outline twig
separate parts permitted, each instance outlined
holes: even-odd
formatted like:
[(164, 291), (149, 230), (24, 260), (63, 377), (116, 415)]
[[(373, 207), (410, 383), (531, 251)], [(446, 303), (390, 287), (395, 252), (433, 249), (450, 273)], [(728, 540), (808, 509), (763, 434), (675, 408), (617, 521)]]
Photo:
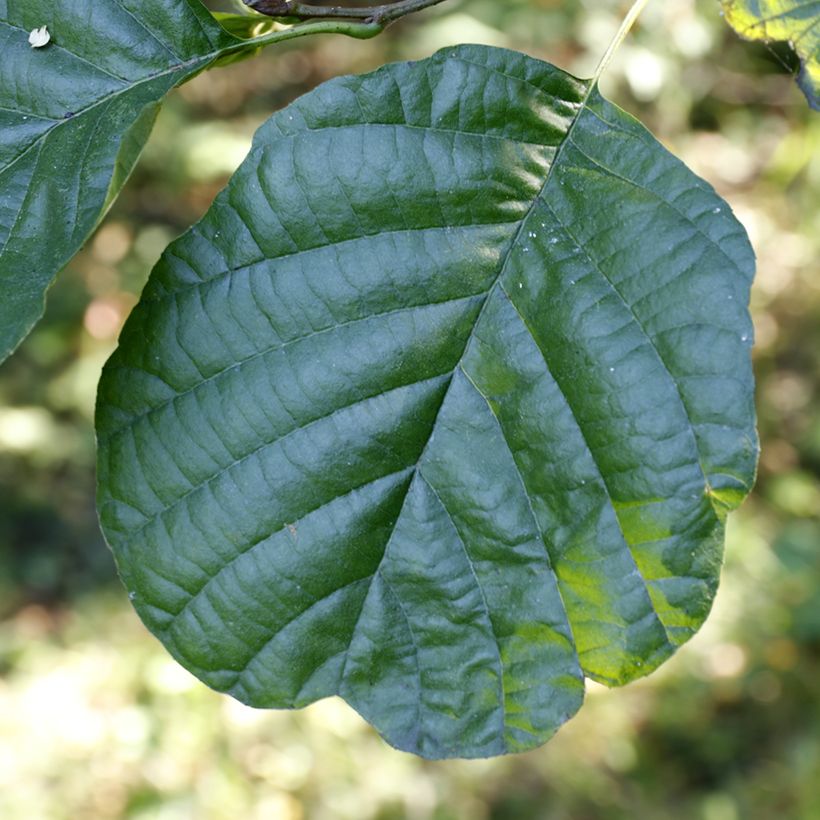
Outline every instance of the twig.
[(365, 7), (325, 6), (313, 5), (297, 0), (243, 0), (249, 7), (262, 14), (275, 17), (288, 17), (303, 20), (314, 20), (318, 18), (329, 20), (334, 19), (340, 20), (351, 19), (384, 26), (402, 17), (443, 2), (445, 0), (399, 0), (381, 5)]

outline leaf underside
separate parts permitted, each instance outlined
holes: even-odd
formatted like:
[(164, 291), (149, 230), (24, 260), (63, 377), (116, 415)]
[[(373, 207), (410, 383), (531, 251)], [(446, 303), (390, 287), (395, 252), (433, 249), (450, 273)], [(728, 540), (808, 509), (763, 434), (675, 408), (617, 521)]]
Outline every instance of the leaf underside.
[(165, 251), (103, 374), (98, 401), (100, 508), (102, 524), (139, 615), (179, 661), (211, 686), (257, 707), (297, 707), (340, 694), (395, 747), (432, 758), (490, 756), (539, 746), (581, 706), (585, 676), (614, 686), (651, 672), (700, 627), (711, 605), (720, 571), (725, 513), (739, 504), (753, 483), (757, 453), (750, 354), (752, 330), (747, 308), (754, 259), (744, 231), (712, 189), (662, 148), (640, 124), (558, 68), (509, 51), (464, 45), (420, 62), (390, 65), (370, 75), (331, 80), (270, 119), (257, 133), (253, 150), (205, 218)]
[(801, 61), (801, 70), (798, 77), (798, 82), (812, 108), (820, 111), (820, 0), (722, 0), (725, 16), (730, 25), (745, 39), (769, 42), (788, 42)]
[[(128, 177), (150, 133), (160, 102), (169, 90), (199, 72), (239, 40), (226, 33), (196, 0), (0, 0), (0, 271), (0, 362), (14, 350), (43, 312), (45, 292), (55, 276), (83, 244)], [(33, 49), (28, 42), (29, 30), (47, 25), (52, 40), (45, 48)]]

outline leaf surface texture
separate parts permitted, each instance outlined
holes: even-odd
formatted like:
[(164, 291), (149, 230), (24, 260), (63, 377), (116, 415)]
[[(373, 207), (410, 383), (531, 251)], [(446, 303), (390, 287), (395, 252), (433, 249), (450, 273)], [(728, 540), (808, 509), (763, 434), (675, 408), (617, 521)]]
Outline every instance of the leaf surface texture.
[[(81, 247), (125, 182), (150, 133), (160, 102), (169, 90), (199, 72), (226, 51), (242, 43), (222, 29), (197, 0), (0, 0), (0, 265), (0, 362), (17, 346), (43, 312), (45, 292), (56, 274)], [(31, 49), (28, 32), (47, 24), (52, 41), (43, 48)]]
[(720, 571), (725, 513), (739, 504), (753, 482), (756, 459), (748, 297), (755, 262), (744, 231), (712, 189), (661, 147), (639, 123), (604, 100), (590, 85), (542, 62), (505, 50), (466, 45), (423, 60), (328, 82), (270, 119), (257, 134), (252, 152), (203, 220), (165, 251), (104, 372), (98, 402), (100, 517), (136, 609), (177, 659), (211, 686), (258, 707), (296, 707), (340, 694), (394, 746), (432, 758), (488, 756), (543, 744), (582, 704), (585, 676), (615, 686), (649, 673), (697, 630), (709, 611)]

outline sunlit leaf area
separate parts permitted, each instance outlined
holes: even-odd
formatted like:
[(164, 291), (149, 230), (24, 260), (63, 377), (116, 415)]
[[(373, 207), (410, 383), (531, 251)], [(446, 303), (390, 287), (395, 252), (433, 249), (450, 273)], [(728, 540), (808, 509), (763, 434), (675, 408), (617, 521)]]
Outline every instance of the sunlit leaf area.
[(617, 819), (726, 820), (820, 818), (820, 341), (820, 117), (810, 111), (792, 77), (799, 65), (785, 47), (742, 42), (721, 19), (718, 0), (652, 1), (601, 84), (605, 95), (646, 122), (663, 143), (715, 186), (747, 229), (759, 259), (752, 304), (762, 454), (757, 489), (729, 522), (725, 569), (713, 613), (702, 631), (657, 673), (617, 691), (589, 683), (586, 707), (541, 750), (491, 760), (430, 762), (390, 749), (358, 715), (338, 699), (325, 700), (298, 712), (258, 712), (211, 691), (178, 666), (141, 624), (119, 582), (95, 520), (93, 412), (96, 383), (123, 324), (162, 249), (205, 212), (249, 148), (253, 132), (272, 112), (331, 76), (374, 69), (388, 60), (421, 58), (446, 45), (473, 42), (514, 47), (583, 77), (591, 74), (628, 4), (607, 0), (451, 0), (366, 42), (324, 37), (269, 49), (261, 56), (203, 74), (170, 96), (136, 171), (99, 230), (50, 291), (46, 318), (0, 370), (0, 818), (71, 818), (345, 820)]

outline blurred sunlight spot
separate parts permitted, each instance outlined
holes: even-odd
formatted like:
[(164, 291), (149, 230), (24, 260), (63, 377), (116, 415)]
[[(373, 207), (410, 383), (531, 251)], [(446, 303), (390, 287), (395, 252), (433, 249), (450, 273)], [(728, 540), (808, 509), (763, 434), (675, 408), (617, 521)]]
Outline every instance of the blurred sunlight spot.
[(704, 56), (712, 48), (712, 32), (702, 19), (695, 17), (689, 17), (678, 21), (671, 29), (673, 40), (679, 51), (688, 58), (696, 59)]
[(166, 225), (152, 224), (139, 231), (134, 243), (134, 250), (140, 258), (151, 265), (156, 263), (162, 253), (174, 237), (173, 233)]
[(311, 705), (305, 712), (312, 723), (327, 730), (341, 738), (347, 738), (362, 731), (365, 726), (363, 719), (341, 699), (336, 697), (325, 699)]
[(144, 711), (136, 707), (132, 706), (121, 709), (115, 713), (113, 720), (113, 733), (117, 742), (129, 747), (135, 747), (140, 750), (146, 746), (150, 736), (150, 720)]
[(57, 429), (49, 412), (39, 407), (27, 407), (23, 408), (0, 408), (0, 449), (15, 452), (29, 452), (46, 447), (56, 435)]
[(591, 10), (581, 19), (578, 35), (579, 40), (589, 51), (597, 51), (602, 53), (619, 30), (619, 18), (610, 10)]
[(505, 34), (465, 13), (457, 13), (444, 16), (429, 23), (411, 44), (406, 55), (410, 58), (426, 57), (436, 50), (463, 43), (467, 43), (502, 47), (509, 46), (509, 39)]
[(709, 678), (736, 678), (746, 669), (747, 657), (744, 648), (737, 644), (731, 643), (721, 643), (710, 648), (705, 658), (706, 662), (705, 672)]
[(650, 101), (655, 99), (663, 87), (667, 72), (664, 62), (654, 53), (646, 49), (638, 47), (632, 47), (626, 50), (626, 60), (624, 72), (627, 81), (635, 97), (642, 101)]
[(708, 796), (703, 803), (703, 820), (739, 820), (738, 810), (733, 798), (729, 794), (721, 793), (717, 793)]
[(184, 157), (185, 173), (194, 181), (207, 181), (225, 175), (232, 174), (247, 155), (251, 145), (251, 138), (237, 132), (218, 123), (209, 123), (188, 128), (182, 136), (179, 151)]
[(780, 413), (784, 415), (804, 409), (812, 400), (812, 386), (807, 379), (796, 373), (784, 370), (769, 377), (762, 386), (768, 400)]
[(820, 489), (814, 476), (810, 472), (797, 470), (791, 473), (775, 476), (771, 481), (769, 491), (772, 501), (784, 511), (792, 516), (805, 517), (820, 516)]
[(222, 702), (222, 712), (227, 724), (236, 728), (249, 727), (253, 726), (266, 720), (271, 712), (261, 709), (256, 709), (241, 702), (232, 697), (225, 697)]
[(605, 694), (609, 692), (609, 688), (604, 685), (589, 678), (585, 678), (585, 687), (587, 696), (597, 696)]
[[(773, 228), (773, 224), (767, 215), (755, 209), (749, 208), (742, 204), (733, 204), (733, 211), (735, 216), (741, 223), (747, 232), (753, 248), (759, 248), (764, 241), (769, 239)], [(759, 288), (761, 284), (761, 273), (759, 264), (754, 286)]]
[(635, 748), (632, 742), (627, 737), (613, 737), (607, 745), (603, 754), (603, 758), (606, 764), (615, 771), (622, 773), (627, 772), (634, 768), (637, 762), (637, 756)]
[(146, 680), (148, 684), (154, 692), (173, 695), (185, 693), (200, 685), (196, 678), (176, 662), (169, 657), (155, 656), (148, 665)]
[(133, 813), (129, 813), (129, 820), (192, 820), (191, 807), (184, 801), (180, 800), (175, 802), (171, 799), (169, 802), (154, 806), (154, 804), (144, 810), (136, 809)]
[(283, 792), (267, 795), (255, 806), (253, 816), (254, 820), (302, 820), (304, 814), (301, 804), (293, 796)]
[(63, 410), (77, 410), (89, 419), (93, 419), (96, 390), (102, 368), (113, 349), (113, 339), (108, 339), (102, 349), (94, 350), (78, 358), (62, 373), (50, 382), (46, 392), (50, 403), (56, 408)]
[(102, 262), (110, 264), (115, 264), (125, 258), (132, 244), (132, 236), (128, 227), (118, 222), (111, 222), (102, 226), (97, 233), (92, 243), (92, 251), (95, 257)]
[(253, 774), (264, 779), (274, 787), (286, 790), (300, 789), (308, 779), (314, 764), (313, 754), (307, 746), (294, 743), (281, 750), (260, 743), (252, 746), (247, 751), (246, 765)]
[[(619, 29), (620, 18), (610, 10), (588, 10), (581, 20), (578, 35), (578, 39), (584, 48), (584, 53), (573, 63), (573, 71), (580, 76), (592, 77), (601, 56)], [(616, 59), (607, 73), (615, 76), (621, 72), (621, 62)]]
[[(691, 138), (691, 148), (686, 159), (696, 172), (713, 181), (722, 181), (732, 186), (748, 183), (759, 173), (763, 158), (760, 151), (751, 151), (742, 144), (734, 142), (722, 134), (716, 133), (699, 133)], [(732, 203), (734, 209), (737, 200)]]
[[(17, 764), (19, 760), (19, 754), (9, 746), (4, 745), (0, 745), (0, 784), (5, 788), (15, 783), (19, 776)], [(1, 705), (3, 700), (0, 700)]]
[(102, 714), (90, 707), (86, 688), (88, 670), (79, 665), (73, 665), (70, 658), (65, 664), (47, 672), (41, 672), (24, 691), (18, 701), (18, 711), (17, 720), (36, 728), (38, 736), (30, 737), (35, 744), (42, 743), (49, 745), (56, 743), (64, 748), (68, 754), (84, 752), (100, 744), (105, 737), (105, 727)]
[(136, 303), (136, 298), (128, 294), (120, 293), (115, 296), (94, 299), (87, 308), (84, 317), (83, 323), (86, 330), (93, 338), (100, 340), (108, 340), (116, 338), (126, 317)]
[(753, 317), (755, 330), (755, 347), (759, 350), (764, 350), (773, 346), (778, 337), (779, 331), (779, 327), (777, 322), (771, 314), (760, 311), (753, 313)]
[[(143, 765), (142, 773), (145, 780), (156, 789), (169, 793), (183, 788), (190, 774), (186, 769), (187, 757), (179, 754), (177, 749), (177, 754), (169, 754), (165, 752), (150, 756)], [(151, 820), (164, 815), (151, 815)], [(181, 814), (176, 816), (183, 817), (186, 815)]]

